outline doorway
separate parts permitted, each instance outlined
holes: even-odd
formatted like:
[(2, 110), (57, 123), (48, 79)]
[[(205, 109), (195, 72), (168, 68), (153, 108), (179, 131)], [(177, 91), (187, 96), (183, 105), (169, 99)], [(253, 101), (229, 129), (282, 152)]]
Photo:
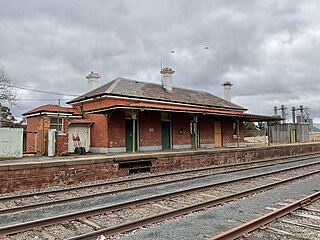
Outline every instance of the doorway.
[(220, 121), (215, 121), (214, 124), (214, 135), (215, 147), (220, 148), (218, 147), (222, 147), (222, 138), (221, 123)]
[(170, 149), (171, 149), (171, 121), (161, 121), (161, 134), (162, 148), (163, 150)]
[[(125, 137), (126, 147), (126, 151), (128, 152), (132, 152), (137, 151), (138, 147), (138, 143), (137, 139), (138, 139), (137, 119), (126, 119), (125, 122), (125, 131), (126, 139)], [(133, 147), (134, 145), (134, 149)]]

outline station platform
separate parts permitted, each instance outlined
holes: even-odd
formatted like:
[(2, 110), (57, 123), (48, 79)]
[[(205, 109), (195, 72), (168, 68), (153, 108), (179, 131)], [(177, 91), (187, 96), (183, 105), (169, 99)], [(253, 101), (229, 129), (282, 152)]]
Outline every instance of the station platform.
[(301, 143), (297, 144), (292, 144), (265, 146), (256, 146), (235, 148), (192, 149), (129, 153), (76, 155), (53, 157), (40, 157), (30, 156), (19, 159), (6, 159), (0, 160), (0, 193), (8, 192), (25, 189), (47, 187), (45, 186), (66, 185), (89, 181), (126, 176), (134, 173), (145, 172), (158, 172), (171, 170), (210, 166), (215, 165), (228, 164), (289, 156), (296, 156), (313, 153), (320, 153), (320, 143)]

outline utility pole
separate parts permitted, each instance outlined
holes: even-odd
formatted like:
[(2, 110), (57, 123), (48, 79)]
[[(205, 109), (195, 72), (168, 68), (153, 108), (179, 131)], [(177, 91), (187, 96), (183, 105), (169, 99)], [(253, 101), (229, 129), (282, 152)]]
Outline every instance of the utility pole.
[(295, 107), (292, 107), (292, 122), (295, 123), (295, 119), (296, 115), (295, 113), (296, 109)]
[[(57, 133), (59, 133), (60, 119), (60, 110), (61, 102), (59, 97), (58, 102), (59, 109), (58, 107), (57, 123), (57, 128), (58, 128), (56, 133), (55, 134), (56, 143), (55, 150), (57, 151), (55, 151), (58, 156), (59, 154), (58, 138), (59, 134)], [(63, 127), (64, 126), (61, 126), (61, 132)]]
[(297, 123), (309, 121), (308, 119), (310, 119), (310, 108), (305, 107), (302, 105), (300, 105), (299, 108), (292, 107), (292, 113), (293, 123), (296, 123), (296, 111), (300, 111), (299, 118), (297, 120), (298, 122)]
[(282, 122), (285, 123), (287, 118), (287, 107), (286, 107), (283, 105), (281, 105), (282, 118), (283, 118)]
[(274, 115), (277, 116), (278, 110), (281, 110), (281, 116), (283, 120), (282, 119), (282, 123), (285, 123), (287, 118), (287, 107), (286, 107), (283, 105), (281, 105), (279, 109), (277, 106), (274, 106)]

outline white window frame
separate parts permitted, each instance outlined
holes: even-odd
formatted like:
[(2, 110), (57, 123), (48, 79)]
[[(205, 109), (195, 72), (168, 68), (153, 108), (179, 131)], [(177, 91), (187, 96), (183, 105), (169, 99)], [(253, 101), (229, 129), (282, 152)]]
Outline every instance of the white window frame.
[[(50, 129), (56, 129), (57, 132), (63, 132), (64, 130), (64, 118), (55, 116), (50, 116)], [(58, 118), (60, 120), (61, 118), (61, 123), (55, 123), (53, 125), (51, 121), (53, 118), (57, 119), (57, 122), (58, 122)], [(61, 126), (61, 130), (59, 130), (58, 131), (57, 126), (60, 126)], [(56, 126), (57, 127), (55, 127), (52, 126)]]

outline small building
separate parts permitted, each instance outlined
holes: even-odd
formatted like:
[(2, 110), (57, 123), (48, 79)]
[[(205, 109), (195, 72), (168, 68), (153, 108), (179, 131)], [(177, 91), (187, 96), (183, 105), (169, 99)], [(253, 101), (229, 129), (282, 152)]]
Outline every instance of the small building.
[(68, 151), (68, 134), (70, 131), (70, 124), (75, 123), (79, 121), (83, 121), (81, 112), (76, 108), (64, 107), (51, 104), (41, 106), (25, 113), (22, 115), (27, 119), (26, 138), (26, 153), (34, 153), (43, 154), (47, 155), (48, 151), (48, 131), (51, 129), (55, 129), (57, 133), (56, 135), (57, 145), (57, 152), (60, 154)]
[(75, 132), (70, 135), (70, 126), (84, 126), (88, 129), (87, 136), (80, 137), (87, 139), (86, 151), (98, 153), (149, 151), (172, 149), (186, 149), (232, 147), (238, 147), (244, 145), (244, 121), (271, 121), (280, 119), (274, 117), (249, 114), (245, 113), (246, 109), (231, 102), (231, 82), (223, 83), (228, 100), (220, 98), (207, 92), (173, 87), (172, 78), (174, 71), (170, 68), (163, 68), (161, 72), (162, 76), (162, 83), (158, 84), (122, 78), (118, 78), (97, 88), (100, 76), (92, 71), (87, 77), (89, 85), (94, 89), (68, 102), (72, 108), (53, 107), (49, 112), (48, 105), (30, 111), (24, 114), (28, 123), (28, 132), (36, 131), (42, 140), (37, 140), (37, 144), (43, 144), (41, 149), (45, 152), (46, 140), (46, 131), (50, 128), (54, 128), (57, 123), (61, 126), (56, 128), (64, 137), (58, 137), (59, 154), (67, 149), (70, 153), (75, 148), (71, 147)]

